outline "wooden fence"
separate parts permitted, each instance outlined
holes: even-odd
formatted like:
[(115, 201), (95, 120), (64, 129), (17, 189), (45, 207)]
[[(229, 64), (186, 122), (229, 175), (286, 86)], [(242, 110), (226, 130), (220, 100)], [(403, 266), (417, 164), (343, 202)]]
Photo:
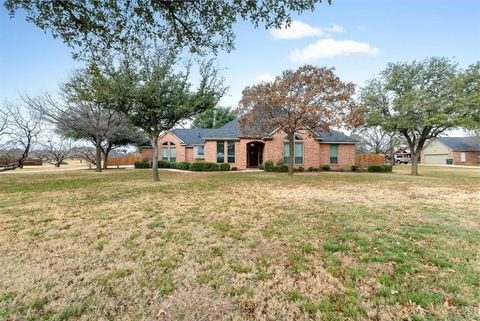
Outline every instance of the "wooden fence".
[(367, 168), (370, 166), (376, 165), (380, 166), (385, 164), (385, 156), (382, 154), (357, 154), (355, 163), (358, 167), (363, 168)]
[(116, 157), (109, 157), (107, 160), (107, 166), (117, 166), (130, 165), (134, 165), (135, 162), (143, 160), (145, 157), (141, 155), (130, 155), (132, 156)]

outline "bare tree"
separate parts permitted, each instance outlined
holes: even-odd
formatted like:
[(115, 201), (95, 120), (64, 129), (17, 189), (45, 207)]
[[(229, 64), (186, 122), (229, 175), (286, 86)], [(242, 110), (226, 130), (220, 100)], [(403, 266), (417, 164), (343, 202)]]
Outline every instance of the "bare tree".
[(8, 102), (4, 102), (4, 110), (8, 117), (9, 128), (7, 140), (7, 145), (10, 151), (17, 151), (11, 154), (13, 158), (14, 168), (18, 167), (22, 168), (25, 160), (27, 159), (31, 151), (32, 147), (36, 142), (41, 129), (41, 115), (26, 106), (22, 106), (16, 103)]
[(402, 145), (402, 141), (400, 137), (397, 133), (393, 132), (388, 132), (384, 130), (378, 126), (364, 126), (357, 129), (352, 132), (352, 137), (353, 137), (360, 141), (360, 148), (368, 152), (378, 154), (382, 154), (386, 155), (392, 165), (395, 165), (394, 157), (394, 153), (396, 149)]
[(46, 120), (55, 125), (56, 129), (65, 136), (78, 140), (85, 140), (91, 142), (95, 147), (96, 171), (102, 171), (102, 154), (107, 156), (110, 150), (119, 146), (119, 142), (126, 145), (128, 141), (122, 133), (132, 133), (132, 127), (125, 118), (119, 113), (115, 111), (103, 108), (94, 101), (82, 100), (79, 99), (74, 101), (66, 98), (61, 101), (57, 101), (49, 94), (44, 94), (43, 96), (34, 98), (26, 96), (22, 97), (32, 108), (40, 112)]
[(7, 131), (9, 122), (8, 115), (5, 111), (1, 110), (0, 111), (0, 143), (2, 143), (4, 136), (4, 135), (6, 136)]
[(49, 137), (46, 142), (41, 144), (42, 150), (40, 154), (44, 160), (55, 165), (55, 167), (59, 167), (63, 162), (71, 156), (72, 150), (72, 143), (71, 139), (62, 137), (56, 139), (53, 137)]
[(97, 160), (96, 155), (96, 149), (91, 147), (76, 147), (72, 149), (72, 157), (77, 159), (84, 160), (91, 165), (96, 165)]

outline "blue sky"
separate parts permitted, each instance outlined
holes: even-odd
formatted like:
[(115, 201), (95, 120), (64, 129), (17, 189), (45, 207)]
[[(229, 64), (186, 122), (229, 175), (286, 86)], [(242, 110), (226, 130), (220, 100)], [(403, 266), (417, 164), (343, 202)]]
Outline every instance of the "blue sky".
[[(345, 81), (351, 81), (360, 86), (383, 69), (388, 62), (417, 60), (432, 56), (453, 57), (463, 68), (480, 59), (480, 0), (449, 1), (445, 0), (418, 1), (408, 0), (399, 1), (387, 0), (333, 0), (333, 5), (319, 4), (315, 11), (296, 16), (294, 26), (286, 32), (272, 32), (263, 28), (255, 29), (249, 24), (244, 22), (235, 25), (236, 39), (236, 50), (230, 53), (221, 53), (218, 58), (219, 65), (225, 69), (223, 73), (229, 92), (222, 100), (222, 104), (235, 107), (245, 86), (254, 84), (261, 79), (268, 79), (286, 69), (293, 69), (304, 63), (336, 68), (338, 75)], [(65, 81), (70, 71), (82, 65), (72, 60), (69, 49), (60, 40), (55, 39), (24, 20), (21, 14), (11, 20), (2, 6), (0, 10), (0, 100), (18, 98), (18, 93), (39, 94), (42, 90), (56, 91), (60, 82)]]

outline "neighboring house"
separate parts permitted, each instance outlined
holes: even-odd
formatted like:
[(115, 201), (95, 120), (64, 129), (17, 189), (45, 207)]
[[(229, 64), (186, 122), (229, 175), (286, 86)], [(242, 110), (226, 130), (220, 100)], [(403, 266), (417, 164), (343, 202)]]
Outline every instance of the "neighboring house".
[[(238, 118), (217, 129), (194, 128), (190, 129), (175, 129), (161, 136), (159, 140), (159, 158), (173, 162), (193, 162), (200, 161), (220, 163), (228, 163), (233, 167), (241, 169), (258, 167), (269, 159), (274, 162), (283, 161), (288, 164), (290, 156), (286, 134), (280, 130), (276, 130), (256, 138), (253, 134), (241, 133), (239, 118)], [(357, 141), (337, 131), (312, 133), (306, 130), (301, 130), (295, 136), (295, 167), (319, 167), (325, 165), (329, 165), (334, 168), (349, 168), (355, 164), (355, 145)], [(141, 152), (147, 158), (152, 158), (152, 147), (141, 146)]]
[(476, 137), (437, 137), (429, 142), (422, 150), (422, 163), (427, 164), (447, 164), (447, 160), (451, 160), (452, 164), (476, 164), (480, 162), (479, 156), (480, 146), (480, 140)]

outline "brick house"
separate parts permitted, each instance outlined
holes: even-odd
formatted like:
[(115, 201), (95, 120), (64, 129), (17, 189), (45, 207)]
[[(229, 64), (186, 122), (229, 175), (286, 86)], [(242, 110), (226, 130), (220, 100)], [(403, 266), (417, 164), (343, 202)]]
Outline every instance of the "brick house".
[[(159, 158), (173, 162), (202, 162), (228, 163), (233, 167), (240, 169), (255, 168), (269, 160), (275, 163), (281, 160), (288, 164), (289, 160), (289, 151), (286, 134), (280, 130), (275, 130), (270, 133), (266, 133), (263, 137), (255, 137), (241, 132), (238, 118), (217, 129), (192, 128), (188, 129), (175, 129), (162, 135), (159, 140)], [(295, 136), (295, 167), (320, 167), (324, 165), (329, 165), (333, 168), (349, 168), (355, 164), (355, 144), (358, 142), (342, 133), (335, 131), (314, 133), (306, 130), (300, 130)], [(152, 159), (152, 147), (141, 147), (142, 155), (146, 158)]]
[(423, 149), (421, 153), (422, 164), (447, 164), (447, 159), (452, 161), (453, 164), (461, 165), (464, 164), (476, 164), (480, 163), (480, 140), (476, 137), (438, 137), (430, 141)]

